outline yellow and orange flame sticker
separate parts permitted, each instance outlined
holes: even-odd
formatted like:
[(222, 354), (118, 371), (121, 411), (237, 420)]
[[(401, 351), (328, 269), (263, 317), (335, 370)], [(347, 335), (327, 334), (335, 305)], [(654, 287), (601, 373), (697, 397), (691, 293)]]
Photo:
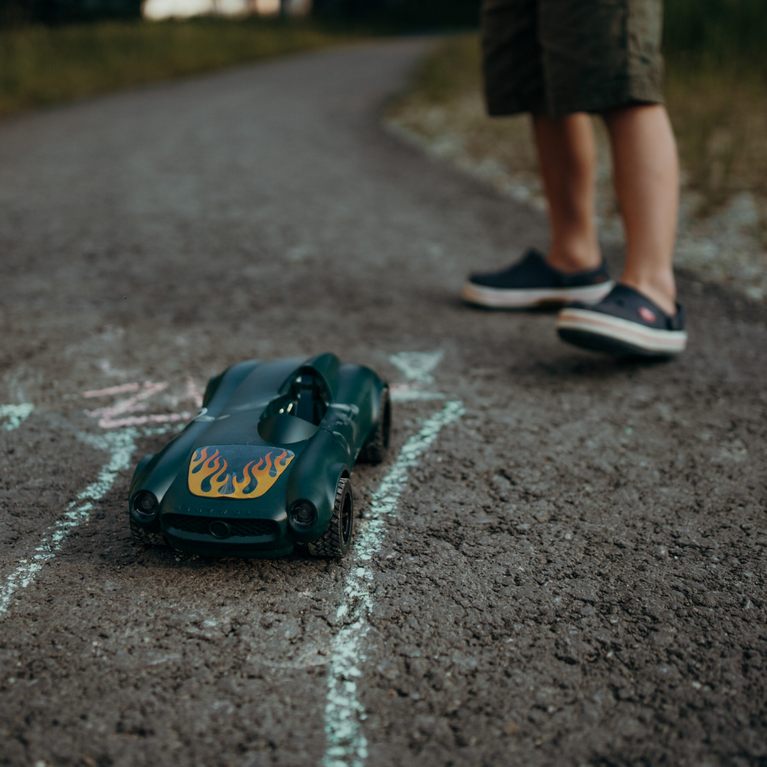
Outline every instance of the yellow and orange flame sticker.
[(291, 451), (266, 447), (246, 446), (209, 446), (196, 449), (191, 459), (188, 476), (188, 486), (191, 493), (197, 496), (213, 498), (252, 499), (265, 495), (292, 461), (295, 456)]

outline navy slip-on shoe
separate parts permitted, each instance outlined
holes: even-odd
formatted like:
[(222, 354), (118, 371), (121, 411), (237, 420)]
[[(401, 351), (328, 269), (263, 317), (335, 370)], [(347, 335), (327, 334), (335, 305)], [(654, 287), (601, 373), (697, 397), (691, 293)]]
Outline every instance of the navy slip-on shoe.
[(676, 315), (670, 317), (653, 302), (637, 291), (627, 286), (619, 284), (601, 301), (593, 306), (575, 302), (559, 311), (557, 322), (557, 332), (562, 340), (580, 347), (613, 355), (635, 355), (651, 357), (670, 357), (681, 353), (686, 348), (687, 334), (684, 328), (685, 316), (682, 308), (678, 303)]
[(540, 252), (531, 249), (519, 261), (507, 268), (496, 272), (472, 274), (463, 286), (462, 297), (468, 303), (491, 308), (505, 308), (512, 309), (529, 308), (546, 305), (558, 305), (579, 301), (587, 304), (599, 301), (607, 295), (613, 286), (609, 279), (606, 263), (602, 263), (597, 269), (574, 273), (564, 273), (550, 266)]

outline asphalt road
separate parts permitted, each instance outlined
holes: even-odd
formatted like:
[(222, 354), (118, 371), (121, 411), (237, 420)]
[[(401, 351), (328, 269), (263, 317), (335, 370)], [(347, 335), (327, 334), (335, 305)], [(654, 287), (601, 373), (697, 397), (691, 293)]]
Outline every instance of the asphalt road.
[[(424, 43), (413, 40), (370, 44), (135, 91), (0, 121), (0, 765), (233, 765), (767, 765), (767, 487), (767, 310), (682, 273), (679, 290), (690, 319), (690, 347), (683, 359), (662, 365), (611, 360), (570, 349), (556, 339), (552, 314), (497, 313), (468, 310), (455, 297), (467, 270), (505, 263), (530, 244), (546, 245), (542, 217), (417, 154), (380, 129), (380, 109), (410, 71)], [(271, 561), (209, 560), (136, 547), (128, 536), (126, 492), (137, 459), (161, 446), (196, 408), (207, 377), (242, 359), (310, 355), (327, 350), (372, 367), (396, 386), (394, 448), (387, 464), (354, 470), (361, 535), (351, 557), (338, 563), (297, 556)]]

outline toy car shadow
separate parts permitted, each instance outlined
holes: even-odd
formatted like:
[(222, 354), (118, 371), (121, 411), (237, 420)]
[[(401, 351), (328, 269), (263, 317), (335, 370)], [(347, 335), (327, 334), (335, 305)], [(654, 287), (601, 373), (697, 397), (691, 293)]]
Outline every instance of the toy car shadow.
[(341, 557), (349, 551), (354, 533), (354, 514), (351, 472), (356, 461), (382, 462), (389, 447), (391, 412), (388, 386), (368, 367), (341, 363), (328, 352), (306, 360), (249, 361), (236, 364), (209, 381), (199, 414), (159, 453), (143, 457), (135, 470), (129, 493), (129, 518), (132, 537), (142, 545), (165, 546), (206, 556), (271, 557), (290, 554), (296, 545), (305, 545), (314, 556)]

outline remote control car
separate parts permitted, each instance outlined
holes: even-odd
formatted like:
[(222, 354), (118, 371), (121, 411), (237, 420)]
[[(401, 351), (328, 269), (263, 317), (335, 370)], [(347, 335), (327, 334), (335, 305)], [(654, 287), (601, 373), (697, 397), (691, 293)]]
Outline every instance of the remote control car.
[(353, 537), (354, 515), (351, 473), (355, 461), (382, 462), (388, 450), (391, 414), (388, 386), (370, 368), (340, 363), (335, 355), (325, 353), (307, 360), (247, 361), (232, 366), (208, 383), (200, 412), (160, 453), (145, 456), (137, 466), (129, 492), (129, 519), (133, 539), (145, 545), (167, 545), (188, 552), (211, 556), (272, 557), (290, 554), (296, 545), (306, 545), (315, 556), (340, 557), (348, 553)]

